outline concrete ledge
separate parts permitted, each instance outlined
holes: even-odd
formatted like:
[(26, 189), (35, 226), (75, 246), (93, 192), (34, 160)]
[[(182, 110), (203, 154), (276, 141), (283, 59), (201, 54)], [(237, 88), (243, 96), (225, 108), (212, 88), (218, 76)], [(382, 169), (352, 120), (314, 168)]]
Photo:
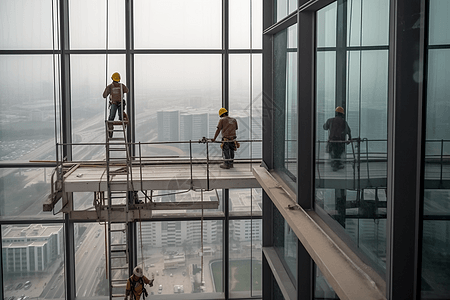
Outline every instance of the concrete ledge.
[(295, 203), (295, 195), (290, 195), (272, 175), (264, 167), (254, 167), (253, 172), (256, 179), (285, 219), (298, 238), (321, 271), (340, 299), (364, 300), (375, 299), (387, 299), (377, 285), (363, 269), (369, 267), (359, 265), (347, 255), (342, 250), (308, 214), (308, 213)]

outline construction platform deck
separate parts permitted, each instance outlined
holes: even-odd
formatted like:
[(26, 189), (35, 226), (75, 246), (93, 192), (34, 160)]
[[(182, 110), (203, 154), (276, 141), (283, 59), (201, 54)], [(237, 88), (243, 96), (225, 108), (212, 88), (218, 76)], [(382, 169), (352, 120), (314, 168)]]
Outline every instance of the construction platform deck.
[[(260, 162), (256, 163), (235, 163), (234, 168), (228, 169), (224, 169), (220, 168), (219, 164), (192, 164), (192, 171), (189, 163), (169, 163), (153, 164), (133, 166), (131, 177), (134, 191), (144, 190), (172, 190), (201, 189), (206, 190), (232, 188), (255, 188), (260, 187), (252, 172), (253, 166), (259, 166)], [(88, 192), (107, 191), (107, 184), (105, 167), (101, 165), (89, 164), (77, 164), (65, 175), (64, 184), (65, 192)], [(122, 191), (127, 189), (127, 176), (125, 172), (124, 175), (115, 175), (112, 179), (112, 190)]]

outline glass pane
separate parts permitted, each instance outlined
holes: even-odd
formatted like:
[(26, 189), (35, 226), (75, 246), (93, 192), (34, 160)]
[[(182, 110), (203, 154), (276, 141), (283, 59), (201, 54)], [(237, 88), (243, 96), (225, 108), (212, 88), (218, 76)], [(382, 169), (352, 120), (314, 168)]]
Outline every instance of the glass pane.
[(297, 0), (274, 0), (274, 2), (275, 22), (277, 22), (281, 20), (293, 12), (298, 8), (298, 4)]
[[(125, 55), (108, 55), (108, 70), (112, 70), (106, 74), (105, 66), (106, 60), (105, 55), (71, 55), (71, 77), (72, 81), (71, 88), (73, 140), (74, 143), (98, 143), (105, 142), (106, 135), (105, 120), (109, 114), (108, 102), (102, 96), (104, 90), (106, 85), (112, 82), (111, 77), (112, 73), (118, 71), (121, 76), (121, 82), (126, 84), (125, 61)], [(73, 160), (103, 160), (106, 154), (104, 146), (83, 146), (73, 146)]]
[[(69, 10), (70, 44), (71, 49), (125, 49), (125, 5), (124, 0), (69, 0)], [(106, 32), (108, 29), (108, 46), (106, 39)], [(108, 25), (107, 22), (107, 12), (108, 14)]]
[(337, 15), (337, 1), (333, 3), (320, 10), (316, 12), (317, 32), (317, 47), (335, 47), (336, 45)]
[(25, 169), (0, 169), (0, 209), (1, 219), (5, 220), (18, 219), (27, 220), (31, 218), (36, 219), (62, 218), (62, 214), (58, 214), (54, 216), (52, 212), (43, 212), (43, 204), (50, 193), (50, 183), (53, 170), (48, 168), (29, 168)]
[[(14, 50), (33, 49), (53, 49), (52, 32), (52, 9), (53, 1), (49, 0), (40, 1), (28, 0), (4, 0), (1, 2), (2, 8), (0, 11), (0, 49), (5, 50), (16, 49)], [(57, 9), (55, 4), (54, 11), (56, 21)]]
[[(135, 81), (136, 114), (136, 140), (144, 142), (170, 141), (174, 144), (154, 145), (142, 145), (142, 154), (146, 156), (189, 157), (189, 144), (179, 144), (180, 141), (188, 142), (190, 140), (197, 141), (203, 137), (213, 137), (219, 118), (217, 113), (222, 104), (222, 70), (221, 66), (222, 60), (221, 55), (138, 55), (134, 58), (136, 62)], [(192, 144), (194, 157), (206, 158), (205, 144)], [(221, 150), (217, 143), (209, 148), (209, 156), (216, 159), (221, 159)]]
[[(249, 54), (238, 54), (234, 55), (230, 55), (229, 78), (230, 83), (229, 92), (229, 106), (230, 116), (235, 117), (238, 123), (238, 130), (237, 132), (238, 140), (262, 140), (262, 54), (254, 54), (251, 62)], [(240, 147), (235, 153), (235, 158), (238, 159), (248, 158), (259, 159), (262, 157), (262, 142), (241, 142)], [(252, 73), (250, 73), (250, 63), (252, 66)], [(252, 132), (250, 134), (250, 127)]]
[(23, 295), (29, 297), (28, 299), (65, 299), (64, 264), (64, 234), (63, 225), (55, 224), (44, 224), (22, 225), (17, 224), (15, 225), (2, 225), (2, 259), (3, 263), (2, 267), (3, 271), (5, 298), (18, 299)]
[[(365, 50), (337, 52), (332, 49), (318, 49), (317, 55), (316, 142), (316, 207), (318, 211), (326, 213), (336, 221), (334, 226), (342, 226), (355, 243), (371, 261), (373, 267), (381, 272), (385, 272), (386, 248), (386, 216), (387, 134), (388, 50)], [(367, 20), (363, 8), (362, 23), (360, 14), (359, 23), (348, 23), (347, 34), (353, 36), (354, 29), (363, 24), (363, 37), (367, 26), (380, 31), (371, 35), (385, 37), (384, 27), (375, 25), (371, 17)], [(322, 13), (324, 20), (328, 18), (334, 22), (343, 18), (326, 12)], [(389, 2), (379, 0), (380, 10), (388, 10)], [(323, 30), (330, 30), (330, 35), (335, 33), (335, 27), (324, 28)], [(367, 1), (362, 1), (366, 8), (378, 9), (378, 7), (368, 6)], [(317, 39), (325, 32), (317, 30)], [(376, 41), (380, 47), (385, 42), (380, 39)], [(348, 1), (347, 8), (356, 3)], [(335, 14), (342, 13), (342, 10), (334, 10)], [(319, 10), (318, 15), (322, 14)]]
[(96, 223), (79, 223), (74, 224), (75, 240), (74, 238), (75, 247), (75, 264), (76, 284), (77, 298), (86, 298), (98, 296), (109, 296), (109, 284), (105, 274), (106, 270), (105, 251), (105, 228), (103, 225)]
[(298, 240), (297, 237), (278, 210), (274, 205), (273, 207), (273, 227), (274, 247), (278, 254), (289, 275), (291, 276), (291, 280), (296, 281), (297, 277), (297, 244)]
[[(149, 294), (159, 294), (166, 295), (188, 293), (197, 293), (202, 292), (211, 293), (211, 299), (215, 293), (222, 293), (222, 280), (223, 276), (222, 267), (223, 261), (222, 238), (223, 222), (216, 220), (214, 221), (175, 221), (153, 222), (143, 222), (138, 228), (137, 242), (138, 246), (138, 264), (142, 264), (145, 276), (149, 278), (154, 277), (155, 281), (153, 287), (148, 290)], [(142, 230), (142, 238), (139, 236)]]
[(429, 17), (429, 45), (450, 44), (450, 33), (448, 29), (450, 25), (450, 21), (448, 17), (450, 13), (450, 2), (446, 0), (430, 0), (429, 3)]
[(329, 300), (334, 299), (339, 299), (339, 298), (336, 294), (331, 286), (323, 275), (319, 268), (315, 264), (315, 271), (316, 275), (315, 280), (315, 284), (314, 299), (321, 300), (325, 299)]
[(0, 153), (1, 160), (19, 160), (23, 161), (36, 160), (55, 160), (54, 103), (54, 85), (52, 55), (1, 55), (0, 60), (0, 82), (2, 82), (2, 92), (0, 96), (0, 106), (2, 113), (2, 121), (0, 127), (0, 138), (1, 142)]
[(262, 294), (262, 249), (261, 245), (262, 239), (262, 220), (248, 220), (236, 220), (230, 221), (230, 230), (229, 275), (230, 297), (250, 297)]
[[(449, 238), (450, 228), (449, 219), (450, 215), (450, 187), (448, 183), (449, 174), (448, 159), (450, 152), (450, 134), (448, 130), (450, 124), (448, 116), (450, 112), (450, 104), (448, 100), (450, 89), (448, 83), (443, 76), (450, 76), (450, 49), (429, 49), (428, 56), (426, 127), (424, 187), (423, 227), (421, 299), (450, 299), (450, 263), (449, 256), (450, 242)], [(450, 44), (449, 34), (443, 29), (447, 26), (450, 7), (447, 1), (434, 0), (429, 2), (430, 6), (429, 14), (429, 43), (443, 48), (448, 48)]]
[[(156, 0), (146, 1), (140, 0), (134, 2), (134, 18), (135, 48), (140, 49), (144, 48), (153, 49), (220, 49), (222, 46), (222, 0)], [(164, 30), (161, 30), (161, 24), (164, 24)]]
[(253, 188), (255, 189), (229, 189), (229, 198), (230, 202), (229, 203), (230, 215), (241, 215), (244, 213), (248, 216), (250, 212), (254, 215), (258, 215), (261, 216), (262, 212), (262, 189), (258, 188), (259, 189)]
[(352, 46), (370, 46), (389, 45), (389, 0), (379, 0), (375, 1), (359, 0), (349, 0), (347, 3), (347, 45)]
[[(262, 0), (229, 0), (229, 49), (262, 49)], [(252, 39), (250, 41), (250, 33), (252, 35)], [(253, 30), (250, 32), (250, 28)]]
[(275, 155), (274, 160), (275, 168), (286, 174), (290, 180), (295, 182), (297, 174), (296, 166), (297, 164), (297, 142), (298, 128), (297, 105), (297, 33), (297, 25), (294, 25), (276, 35), (274, 41), (275, 45), (274, 54), (274, 89), (275, 93), (274, 98), (275, 105), (274, 128), (275, 133), (274, 138)]

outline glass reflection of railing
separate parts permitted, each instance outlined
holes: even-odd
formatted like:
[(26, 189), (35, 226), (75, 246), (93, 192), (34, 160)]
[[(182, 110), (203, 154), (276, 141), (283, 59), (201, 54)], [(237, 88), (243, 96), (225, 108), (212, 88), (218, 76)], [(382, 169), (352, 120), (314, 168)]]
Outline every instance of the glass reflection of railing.
[[(344, 165), (350, 165), (352, 168), (353, 189), (361, 189), (360, 185), (362, 177), (364, 178), (369, 186), (373, 184), (371, 180), (373, 176), (371, 175), (372, 171), (377, 173), (378, 176), (386, 177), (386, 166), (380, 166), (380, 164), (387, 164), (387, 140), (381, 139), (354, 138), (347, 141), (334, 141), (331, 143), (343, 143), (351, 147), (345, 147), (341, 158), (336, 158)], [(326, 149), (329, 141), (317, 141), (316, 162), (317, 169), (316, 172), (316, 179), (320, 180), (324, 179), (325, 168), (322, 169), (318, 166), (325, 166), (326, 162), (331, 162), (332, 157), (325, 157), (328, 152)], [(364, 175), (361, 174), (361, 167), (364, 166)], [(375, 167), (374, 163), (378, 163)]]
[[(380, 170), (380, 163), (376, 168), (374, 162), (383, 163), (387, 163), (387, 140), (381, 139), (354, 138), (348, 141), (336, 141), (336, 143), (346, 143), (352, 147), (346, 147), (341, 160), (344, 164), (349, 164), (353, 167), (355, 174), (355, 179), (362, 178), (356, 174), (361, 171), (360, 167), (364, 165), (366, 174), (363, 177), (370, 180), (371, 172), (375, 170), (378, 172), (383, 171), (385, 176), (387, 165)], [(425, 175), (425, 179), (439, 180), (441, 186), (447, 174), (450, 180), (450, 168), (445, 168), (446, 165), (450, 165), (450, 140), (439, 139), (441, 140), (425, 140), (425, 164), (426, 170)], [(322, 177), (319, 165), (330, 161), (332, 157), (326, 157), (327, 152), (325, 151), (328, 141), (316, 141), (317, 149), (316, 154), (317, 176), (319, 179)], [(383, 152), (378, 150), (383, 148)]]
[[(450, 140), (439, 139), (441, 140), (426, 140), (425, 144), (426, 148), (425, 153), (425, 166), (426, 170), (425, 175), (425, 179), (437, 179), (434, 174), (439, 173), (438, 177), (439, 183), (439, 187), (443, 189), (444, 171), (444, 165), (450, 165)], [(439, 168), (437, 170), (431, 167), (438, 164)], [(447, 167), (447, 174), (450, 174), (450, 169)], [(446, 144), (448, 149), (446, 152)]]

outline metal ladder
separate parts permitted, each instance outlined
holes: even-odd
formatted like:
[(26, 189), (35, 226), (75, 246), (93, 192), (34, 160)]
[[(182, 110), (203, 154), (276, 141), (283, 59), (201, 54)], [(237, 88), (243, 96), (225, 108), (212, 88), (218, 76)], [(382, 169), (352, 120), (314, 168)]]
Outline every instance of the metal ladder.
[[(110, 299), (117, 298), (125, 298), (126, 283), (129, 276), (129, 266), (130, 260), (128, 242), (128, 216), (130, 200), (130, 195), (133, 195), (132, 172), (132, 165), (130, 151), (127, 144), (126, 125), (127, 121), (110, 121), (106, 120), (106, 159), (107, 189), (108, 193), (107, 200), (108, 217), (107, 221), (108, 251), (108, 271)], [(112, 215), (113, 211), (118, 211), (125, 216), (124, 220), (116, 221), (112, 219)], [(121, 188), (115, 178), (121, 179), (122, 184)], [(126, 179), (126, 190), (123, 190), (123, 180)]]

